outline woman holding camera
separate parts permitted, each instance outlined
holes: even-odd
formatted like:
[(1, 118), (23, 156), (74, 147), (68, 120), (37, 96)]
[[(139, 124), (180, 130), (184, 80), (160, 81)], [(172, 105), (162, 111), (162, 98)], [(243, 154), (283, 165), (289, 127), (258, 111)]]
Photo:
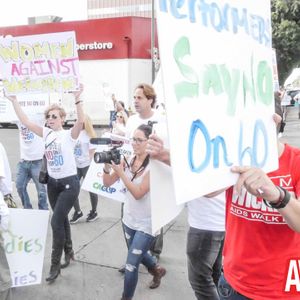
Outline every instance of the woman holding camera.
[[(75, 104), (77, 112), (77, 120), (72, 128), (64, 131), (63, 126), (66, 115), (65, 110), (57, 104), (53, 104), (45, 110), (46, 126), (42, 127), (32, 122), (23, 111), (15, 96), (6, 96), (12, 103), (15, 111), (19, 119), (29, 130), (42, 137), (45, 143), (45, 154), (47, 161), (47, 168), (49, 175), (47, 186), (48, 199), (53, 212), (51, 223), (53, 239), (52, 243), (51, 266), (49, 274), (45, 281), (52, 282), (59, 276), (61, 266), (60, 262), (64, 247), (66, 242), (72, 245), (70, 227), (68, 215), (73, 205), (79, 194), (80, 185), (77, 173), (74, 151), (75, 144), (83, 125), (84, 119), (84, 114), (79, 97), (83, 89), (81, 85), (79, 92), (73, 92), (75, 100)], [(71, 256), (74, 252), (71, 245), (67, 250), (66, 255)]]
[(122, 220), (128, 246), (128, 253), (126, 262), (123, 294), (121, 300), (127, 300), (132, 299), (135, 291), (138, 279), (138, 271), (140, 263), (144, 264), (148, 269), (149, 273), (153, 275), (153, 279), (149, 287), (153, 289), (159, 286), (162, 277), (166, 274), (166, 270), (158, 265), (152, 256), (148, 252), (155, 238), (152, 234), (151, 225), (150, 181), (149, 168), (149, 156), (146, 152), (147, 141), (152, 131), (152, 127), (147, 125), (140, 125), (135, 131), (132, 139), (132, 143), (134, 154), (128, 165), (125, 159), (118, 166), (113, 162), (111, 164), (105, 164), (103, 171), (104, 171), (103, 182), (105, 186), (110, 186), (120, 178), (123, 182), (127, 189), (124, 207), (124, 214)]

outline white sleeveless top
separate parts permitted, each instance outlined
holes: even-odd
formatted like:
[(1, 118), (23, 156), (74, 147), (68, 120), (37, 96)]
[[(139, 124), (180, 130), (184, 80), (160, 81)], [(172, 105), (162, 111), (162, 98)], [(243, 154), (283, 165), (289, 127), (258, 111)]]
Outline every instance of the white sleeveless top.
[[(151, 218), (151, 211), (150, 192), (146, 193), (140, 200), (136, 200), (131, 193), (127, 190), (125, 199), (123, 220), (124, 224), (131, 229), (144, 232), (153, 236), (151, 227), (152, 223)], [(140, 184), (145, 176), (149, 170), (149, 164), (140, 176), (137, 177), (132, 181), (136, 184)], [(126, 176), (131, 179), (133, 175), (127, 167), (125, 171)]]

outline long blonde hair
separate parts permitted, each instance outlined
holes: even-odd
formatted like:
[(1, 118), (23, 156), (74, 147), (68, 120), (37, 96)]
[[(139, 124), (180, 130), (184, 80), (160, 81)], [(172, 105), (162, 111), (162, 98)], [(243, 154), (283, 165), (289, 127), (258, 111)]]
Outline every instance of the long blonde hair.
[(125, 110), (121, 110), (117, 112), (117, 114), (121, 114), (123, 116), (123, 120), (122, 121), (124, 126), (126, 126), (126, 124), (128, 119), (127, 112), (126, 114)]
[(95, 138), (97, 136), (95, 130), (94, 130), (92, 122), (90, 117), (86, 114), (85, 113), (84, 124), (84, 128), (90, 138)]

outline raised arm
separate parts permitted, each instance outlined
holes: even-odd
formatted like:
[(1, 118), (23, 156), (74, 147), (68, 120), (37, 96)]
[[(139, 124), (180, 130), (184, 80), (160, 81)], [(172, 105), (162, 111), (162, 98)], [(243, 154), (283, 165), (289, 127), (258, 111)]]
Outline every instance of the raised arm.
[(84, 121), (84, 114), (83, 110), (82, 105), (81, 106), (82, 101), (80, 98), (81, 95), (83, 91), (83, 84), (80, 84), (80, 90), (73, 93), (75, 101), (76, 110), (77, 114), (77, 119), (71, 130), (71, 135), (73, 139), (77, 139), (83, 127)]
[(43, 136), (43, 127), (31, 121), (24, 112), (21, 107), (18, 101), (17, 100), (16, 96), (11, 96), (5, 95), (6, 98), (11, 101), (12, 104), (14, 108), (16, 114), (21, 123), (24, 125), (31, 131), (37, 135), (41, 137)]

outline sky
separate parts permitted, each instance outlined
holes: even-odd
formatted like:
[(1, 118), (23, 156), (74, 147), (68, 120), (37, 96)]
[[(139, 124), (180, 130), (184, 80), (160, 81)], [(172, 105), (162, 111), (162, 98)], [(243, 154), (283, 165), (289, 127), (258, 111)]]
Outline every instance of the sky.
[(53, 15), (63, 17), (63, 21), (68, 21), (83, 20), (87, 19), (87, 0), (2, 0), (5, 4), (2, 5), (0, 12), (0, 27), (10, 26), (17, 25), (24, 25), (28, 24), (27, 17), (38, 16)]

